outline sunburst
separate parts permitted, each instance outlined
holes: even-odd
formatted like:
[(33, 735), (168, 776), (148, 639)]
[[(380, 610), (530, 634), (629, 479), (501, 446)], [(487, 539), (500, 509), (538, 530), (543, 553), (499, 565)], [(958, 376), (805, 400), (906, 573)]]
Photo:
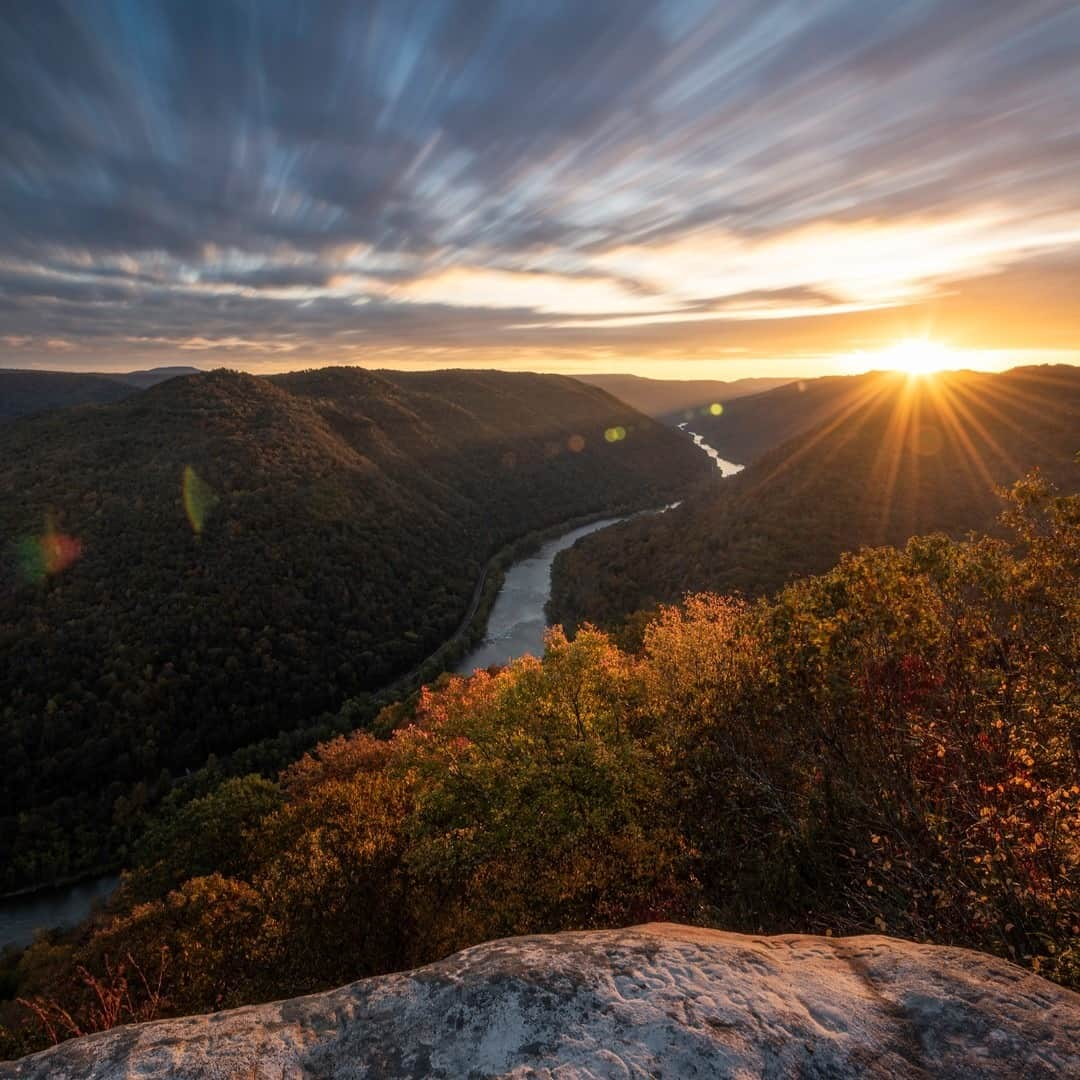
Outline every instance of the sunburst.
[(912, 377), (919, 377), (933, 374), (946, 368), (958, 366), (956, 353), (946, 345), (924, 338), (912, 338), (903, 340), (883, 350), (881, 354), (887, 368), (903, 372)]

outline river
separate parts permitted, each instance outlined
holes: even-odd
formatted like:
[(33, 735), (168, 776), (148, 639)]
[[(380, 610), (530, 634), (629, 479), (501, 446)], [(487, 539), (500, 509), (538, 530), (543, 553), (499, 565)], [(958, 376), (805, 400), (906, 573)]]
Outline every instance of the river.
[(512, 564), (507, 572), (489, 616), (484, 639), (454, 669), (459, 674), (472, 674), (474, 670), (496, 664), (502, 665), (524, 654), (542, 655), (546, 623), (544, 608), (550, 596), (552, 564), (557, 554), (570, 547), (583, 537), (626, 519), (622, 517), (611, 517), (578, 527), (542, 545), (536, 554)]
[(743, 470), (744, 465), (733, 463), (721, 458), (716, 450), (704, 442), (703, 436), (687, 429), (687, 423), (683, 422), (677, 426), (690, 435), (695, 444), (714, 460), (724, 478), (734, 475)]
[(39, 929), (74, 926), (90, 912), (97, 901), (106, 899), (115, 889), (119, 881), (117, 876), (109, 875), (99, 878), (0, 899), (0, 950), (10, 945), (25, 946), (33, 940), (34, 932)]

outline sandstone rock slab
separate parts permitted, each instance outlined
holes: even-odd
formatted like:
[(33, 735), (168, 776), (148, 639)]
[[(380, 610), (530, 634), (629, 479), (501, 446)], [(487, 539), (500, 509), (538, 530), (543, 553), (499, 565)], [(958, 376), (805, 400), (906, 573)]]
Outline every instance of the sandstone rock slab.
[(153, 1077), (229, 1080), (536, 1077), (557, 1080), (584, 1078), (828, 1077), (833, 1078), (1080, 1078), (1080, 996), (1006, 962), (968, 950), (919, 945), (883, 937), (744, 936), (665, 923), (615, 931), (578, 932), (507, 939), (480, 945), (415, 971), (363, 980), (334, 991), (226, 1012), (126, 1027), (79, 1039), (0, 1067), (0, 1076), (32, 1080), (118, 1080)]

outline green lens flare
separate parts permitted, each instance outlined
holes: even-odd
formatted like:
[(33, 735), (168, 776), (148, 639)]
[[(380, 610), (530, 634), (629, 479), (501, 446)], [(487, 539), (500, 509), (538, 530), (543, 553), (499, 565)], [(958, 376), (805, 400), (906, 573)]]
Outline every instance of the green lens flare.
[(186, 514), (193, 530), (197, 535), (202, 533), (207, 516), (220, 499), (213, 490), (196, 472), (190, 465), (184, 468), (182, 484), (183, 500)]
[(35, 537), (26, 537), (16, 542), (16, 560), (19, 578), (27, 583), (40, 584), (46, 577), (45, 561), (39, 540)]

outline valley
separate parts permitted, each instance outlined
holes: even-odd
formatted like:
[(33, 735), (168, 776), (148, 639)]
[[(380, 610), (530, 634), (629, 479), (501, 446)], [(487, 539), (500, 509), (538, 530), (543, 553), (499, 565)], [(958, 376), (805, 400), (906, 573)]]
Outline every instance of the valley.
[[(346, 699), (369, 697), (420, 663), (454, 632), (467, 612), (485, 561), (514, 540), (580, 516), (663, 504), (709, 470), (702, 456), (680, 436), (593, 388), (564, 378), (487, 372), (416, 374), (330, 369), (262, 379), (222, 371), (175, 379), (114, 404), (57, 411), (7, 424), (0, 432), (6, 461), (0, 529), (5, 547), (23, 544), (0, 589), (0, 686), (8, 697), (0, 738), (10, 768), (3, 809), (4, 889), (49, 882), (110, 865), (136, 836), (142, 814), (187, 774), (253, 745), (246, 761), (261, 767), (284, 763), (331, 727)], [(79, 555), (65, 568), (43, 560), (61, 535)], [(616, 425), (630, 434), (615, 445), (602, 436)], [(42, 713), (46, 722), (28, 739), (26, 726)]]
[[(453, 666), (457, 673), (470, 676), (477, 668), (502, 665), (525, 654), (542, 655), (547, 619), (545, 611), (551, 597), (551, 569), (556, 555), (582, 538), (628, 518), (619, 516), (581, 524), (540, 543), (538, 551), (508, 565), (483, 625), (483, 639)], [(25, 946), (31, 941), (35, 930), (74, 925), (90, 914), (94, 905), (103, 902), (114, 891), (119, 879), (112, 874), (0, 899), (0, 950), (10, 945)], [(498, 569), (499, 559), (490, 560), (480, 576), (461, 626), (424, 663), (386, 687), (380, 696), (406, 693), (423, 671), (430, 678), (438, 675), (443, 656), (451, 657), (477, 616), (483, 616), (484, 589), (490, 572)], [(666, 513), (673, 505), (639, 513)], [(722, 463), (721, 475), (730, 475), (730, 463)], [(715, 456), (695, 442), (711, 458)]]
[(742, 470), (745, 466), (728, 461), (720, 457), (718, 453), (714, 448), (704, 441), (704, 437), (696, 432), (689, 430), (688, 422), (684, 421), (676, 425), (681, 429), (686, 431), (693, 441), (716, 465), (723, 477), (733, 476)]

